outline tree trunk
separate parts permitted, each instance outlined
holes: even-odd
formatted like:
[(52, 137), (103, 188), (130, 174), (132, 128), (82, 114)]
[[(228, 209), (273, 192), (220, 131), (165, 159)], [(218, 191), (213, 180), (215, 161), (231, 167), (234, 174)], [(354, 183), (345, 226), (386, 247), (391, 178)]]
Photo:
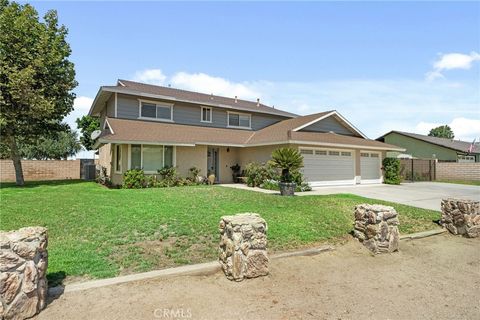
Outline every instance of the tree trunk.
[(10, 140), (10, 146), (9, 144), (12, 159), (15, 171), (16, 181), (16, 185), (19, 186), (23, 186), (24, 184), (24, 179), (22, 166), (21, 161), (21, 157), (20, 157), (16, 143), (15, 137), (11, 137)]

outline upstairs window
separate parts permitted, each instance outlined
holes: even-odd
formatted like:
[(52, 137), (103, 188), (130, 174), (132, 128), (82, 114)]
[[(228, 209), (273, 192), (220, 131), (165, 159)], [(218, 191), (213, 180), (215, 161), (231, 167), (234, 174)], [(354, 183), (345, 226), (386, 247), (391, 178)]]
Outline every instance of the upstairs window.
[(173, 111), (173, 105), (152, 102), (144, 101), (140, 101), (140, 118), (149, 119), (153, 119), (163, 121), (172, 121)]
[(212, 121), (212, 108), (206, 107), (201, 107), (201, 122), (206, 122), (211, 123)]
[(234, 113), (230, 113), (229, 111), (228, 116), (228, 126), (232, 127), (247, 128), (251, 128), (251, 116), (248, 114)]

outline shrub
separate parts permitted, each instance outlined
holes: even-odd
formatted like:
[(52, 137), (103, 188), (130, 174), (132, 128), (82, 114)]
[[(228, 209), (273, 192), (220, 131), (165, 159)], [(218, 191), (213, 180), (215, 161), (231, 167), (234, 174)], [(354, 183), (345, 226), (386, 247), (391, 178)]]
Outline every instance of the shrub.
[(160, 182), (161, 186), (168, 187), (176, 186), (178, 183), (178, 179), (177, 172), (175, 167), (171, 167), (167, 166), (163, 168), (158, 170), (158, 173), (162, 176), (162, 180)]
[(126, 171), (123, 176), (123, 181), (122, 188), (129, 189), (134, 189), (143, 188), (147, 187), (147, 179), (145, 175), (143, 170), (139, 169), (131, 169), (127, 171)]
[(191, 176), (193, 182), (197, 182), (198, 180), (199, 175), (201, 171), (201, 169), (194, 166), (189, 169), (190, 174), (190, 178)]
[(272, 151), (272, 164), (276, 167), (282, 170), (281, 179), (282, 182), (293, 182), (293, 178), (291, 176), (292, 171), (300, 169), (303, 165), (303, 157), (297, 149), (289, 148), (280, 148)]
[(383, 161), (384, 179), (384, 183), (389, 184), (393, 184), (397, 185), (400, 184), (401, 180), (400, 173), (400, 160), (395, 158), (384, 158)]
[(245, 171), (246, 176), (247, 180), (247, 185), (253, 187), (259, 186), (266, 180), (279, 180), (278, 171), (273, 167), (272, 167), (271, 163), (263, 164), (252, 162), (247, 165)]

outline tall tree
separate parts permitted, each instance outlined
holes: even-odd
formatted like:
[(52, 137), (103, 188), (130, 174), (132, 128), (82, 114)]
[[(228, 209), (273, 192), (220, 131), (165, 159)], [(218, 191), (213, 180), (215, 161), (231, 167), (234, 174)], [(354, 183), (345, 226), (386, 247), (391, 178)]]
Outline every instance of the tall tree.
[[(72, 130), (65, 124), (65, 130), (53, 133), (52, 135), (39, 137), (37, 142), (34, 144), (26, 144), (17, 140), (17, 147), (20, 157), (31, 160), (34, 159), (38, 160), (57, 159), (66, 159), (70, 156), (72, 156), (82, 149), (80, 142), (78, 141), (77, 132)], [(3, 144), (0, 144), (0, 159), (8, 159), (10, 155), (8, 147)]]
[(100, 123), (98, 118), (86, 115), (81, 118), (77, 118), (76, 120), (77, 126), (81, 131), (82, 135), (81, 134), (80, 140), (82, 144), (86, 150), (93, 150), (93, 148), (94, 140), (91, 139), (91, 135), (93, 131), (101, 129), (100, 128)]
[(454, 138), (454, 134), (451, 128), (447, 125), (442, 125), (431, 129), (428, 135), (429, 136), (444, 138), (452, 139)]
[(29, 4), (22, 5), (6, 0), (0, 0), (0, 131), (2, 143), (6, 144), (15, 168), (16, 180), (17, 185), (24, 185), (23, 173), (21, 165), (21, 158), (18, 148), (18, 140), (27, 145), (33, 145), (38, 142), (38, 138), (62, 130), (61, 120), (72, 111), (75, 95), (71, 92), (76, 86), (74, 66), (68, 59), (71, 53), (70, 45), (66, 42), (67, 31), (66, 26), (58, 26), (58, 19), (56, 11), (48, 11), (41, 22), (36, 10)]

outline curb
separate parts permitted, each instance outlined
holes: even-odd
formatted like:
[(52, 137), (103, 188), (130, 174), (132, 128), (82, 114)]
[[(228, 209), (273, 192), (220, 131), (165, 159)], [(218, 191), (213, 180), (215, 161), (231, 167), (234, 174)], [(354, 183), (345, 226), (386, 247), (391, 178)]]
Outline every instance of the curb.
[(437, 230), (432, 230), (421, 232), (400, 236), (400, 240), (410, 240), (419, 239), (436, 235), (442, 234), (448, 231), (445, 229), (435, 229)]
[[(75, 283), (67, 285), (63, 288), (63, 293), (80, 291), (119, 284), (156, 278), (165, 278), (174, 276), (189, 275), (206, 275), (215, 273), (222, 270), (218, 260), (206, 263), (183, 266), (146, 272), (111, 278), (88, 281), (88, 282)], [(322, 246), (322, 247), (278, 254), (272, 255), (271, 259), (277, 259), (298, 256), (310, 256), (320, 254), (320, 253), (334, 250), (334, 246)], [(53, 294), (59, 290), (54, 290), (54, 288), (50, 288)]]

